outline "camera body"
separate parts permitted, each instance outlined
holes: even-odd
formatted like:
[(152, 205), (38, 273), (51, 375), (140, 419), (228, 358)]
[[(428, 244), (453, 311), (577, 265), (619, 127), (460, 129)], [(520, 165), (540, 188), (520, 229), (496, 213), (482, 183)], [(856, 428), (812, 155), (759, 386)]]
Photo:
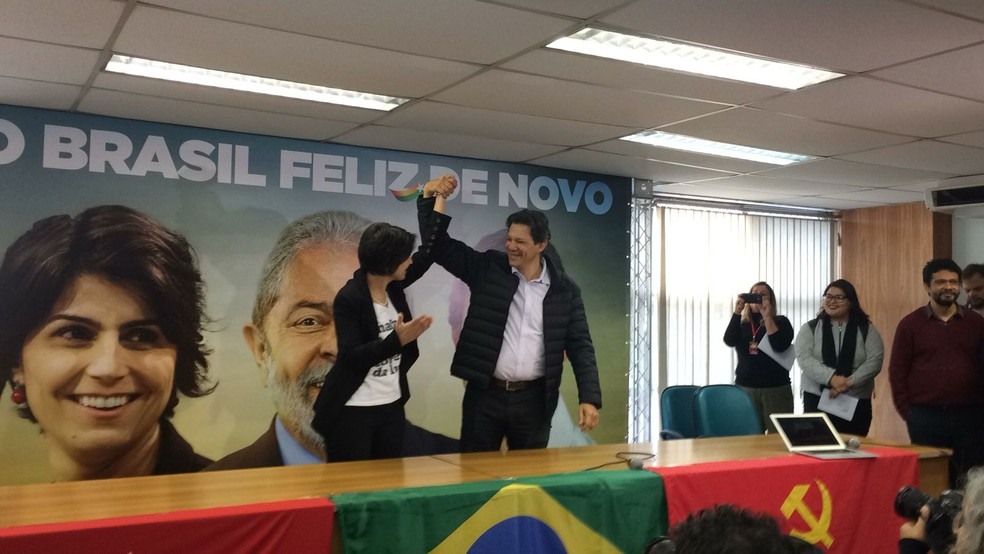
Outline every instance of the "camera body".
[(904, 486), (897, 493), (894, 504), (895, 512), (901, 517), (912, 520), (919, 519), (921, 509), (924, 505), (929, 507), (929, 513), (926, 524), (926, 542), (934, 552), (946, 552), (954, 540), (953, 523), (962, 508), (963, 496), (961, 492), (948, 489), (942, 492), (938, 498), (934, 498), (914, 487)]
[(762, 294), (758, 293), (742, 293), (738, 296), (747, 304), (761, 304), (763, 299)]

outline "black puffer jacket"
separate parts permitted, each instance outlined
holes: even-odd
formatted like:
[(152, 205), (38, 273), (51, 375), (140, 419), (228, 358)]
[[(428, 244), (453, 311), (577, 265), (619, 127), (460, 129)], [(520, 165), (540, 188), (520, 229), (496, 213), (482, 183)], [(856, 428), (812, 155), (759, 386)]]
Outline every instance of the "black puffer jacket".
[[(506, 255), (496, 251), (478, 252), (461, 242), (450, 238), (444, 230), (435, 237), (436, 262), (470, 287), (471, 300), (452, 362), (451, 374), (485, 388), (489, 386), (501, 348), (510, 305), (519, 284), (519, 277), (513, 274)], [(557, 406), (565, 351), (572, 364), (578, 389), (579, 403), (589, 403), (600, 409), (602, 402), (597, 363), (579, 288), (566, 274), (559, 270), (549, 257), (545, 257), (551, 278), (551, 284), (543, 302), (544, 345), (547, 413), (552, 414)], [(451, 219), (447, 215), (435, 213), (435, 217)], [(439, 225), (439, 229), (447, 229), (447, 225)]]

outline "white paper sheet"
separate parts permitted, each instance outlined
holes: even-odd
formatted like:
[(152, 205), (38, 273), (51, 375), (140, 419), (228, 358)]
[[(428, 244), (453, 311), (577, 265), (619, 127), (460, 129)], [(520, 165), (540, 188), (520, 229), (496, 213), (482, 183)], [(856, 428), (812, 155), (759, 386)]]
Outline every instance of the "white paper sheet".
[(858, 403), (858, 399), (842, 393), (831, 399), (829, 388), (824, 388), (821, 392), (818, 408), (827, 413), (849, 421), (853, 420), (856, 409)]

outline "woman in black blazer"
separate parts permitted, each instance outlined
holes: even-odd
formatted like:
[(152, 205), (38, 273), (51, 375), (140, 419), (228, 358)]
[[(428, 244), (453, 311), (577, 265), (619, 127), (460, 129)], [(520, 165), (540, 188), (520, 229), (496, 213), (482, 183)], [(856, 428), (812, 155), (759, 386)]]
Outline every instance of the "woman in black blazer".
[(416, 339), (432, 324), (432, 317), (427, 315), (411, 316), (404, 290), (422, 276), (434, 261), (428, 237), (435, 235), (442, 223), (432, 215), (429, 203), (434, 202), (433, 210), (443, 213), (445, 199), (454, 189), (454, 180), (445, 176), (428, 182), (424, 187), (427, 192), (418, 199), (418, 219), (424, 242), (414, 254), (415, 236), (404, 229), (385, 223), (374, 223), (363, 232), (358, 249), (360, 267), (335, 297), (333, 308), (339, 355), (315, 403), (313, 426), (324, 438), (328, 462), (399, 457), (402, 453), (405, 415), (404, 406), (410, 395), (406, 374), (419, 356)]

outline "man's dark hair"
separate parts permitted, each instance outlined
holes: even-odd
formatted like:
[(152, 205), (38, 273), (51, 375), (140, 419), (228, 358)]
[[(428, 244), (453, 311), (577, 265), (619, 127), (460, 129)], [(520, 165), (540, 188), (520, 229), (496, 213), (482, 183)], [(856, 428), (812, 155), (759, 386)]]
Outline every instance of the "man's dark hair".
[(379, 275), (389, 275), (395, 272), (399, 265), (408, 259), (413, 252), (416, 236), (402, 228), (383, 222), (371, 224), (365, 229), (360, 240), (358, 248), (358, 259), (361, 267), (370, 274)]
[[(135, 293), (148, 305), (166, 338), (176, 346), (174, 388), (162, 418), (170, 418), (178, 402), (177, 391), (189, 397), (198, 397), (210, 393), (207, 356), (209, 351), (204, 342), (203, 329), (207, 321), (204, 309), (204, 284), (192, 249), (186, 239), (140, 212), (124, 206), (108, 205), (88, 209), (77, 216), (55, 215), (38, 221), (9, 247), (0, 266), (0, 361), (0, 380), (10, 381), (13, 368), (19, 367), (22, 350), (28, 337), (42, 326), (57, 302), (79, 277), (85, 275), (97, 276)], [(28, 412), (21, 415), (33, 420), (33, 416)]]
[(523, 209), (508, 216), (506, 223), (507, 229), (514, 224), (519, 224), (528, 226), (534, 243), (538, 244), (550, 240), (549, 223), (547, 217), (543, 212), (529, 209)]
[(933, 274), (934, 274), (940, 271), (951, 271), (957, 274), (959, 279), (962, 273), (962, 270), (956, 262), (949, 258), (935, 258), (926, 263), (923, 269), (923, 281), (927, 286), (931, 283)]
[(984, 277), (984, 264), (975, 263), (971, 263), (966, 266), (963, 270), (961, 274), (962, 279), (966, 280), (976, 275)]
[(676, 554), (787, 554), (789, 547), (787, 540), (774, 519), (770, 515), (757, 513), (732, 505), (717, 505), (688, 515), (686, 519), (670, 529), (669, 535), (673, 542)]

